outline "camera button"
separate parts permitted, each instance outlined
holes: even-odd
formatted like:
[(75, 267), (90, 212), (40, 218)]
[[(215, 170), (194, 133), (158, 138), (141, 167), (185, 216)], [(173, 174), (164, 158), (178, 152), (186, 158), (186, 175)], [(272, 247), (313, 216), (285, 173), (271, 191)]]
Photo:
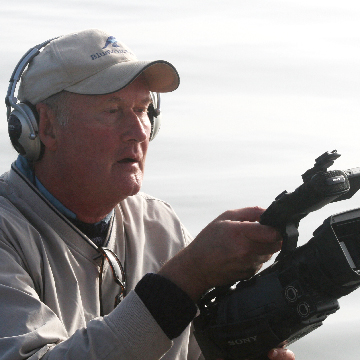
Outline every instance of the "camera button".
[(290, 302), (295, 302), (298, 298), (298, 290), (293, 286), (290, 285), (285, 288), (285, 298)]
[(307, 317), (310, 313), (310, 305), (308, 303), (304, 302), (298, 304), (297, 309), (298, 314), (302, 317)]

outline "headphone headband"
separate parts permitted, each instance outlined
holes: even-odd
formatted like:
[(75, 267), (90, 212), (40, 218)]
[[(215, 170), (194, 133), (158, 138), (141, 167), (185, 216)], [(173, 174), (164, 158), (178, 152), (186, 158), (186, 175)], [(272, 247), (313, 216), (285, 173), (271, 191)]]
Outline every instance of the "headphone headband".
[(9, 85), (5, 101), (7, 108), (7, 118), (9, 118), (11, 111), (11, 107), (16, 106), (17, 100), (14, 95), (15, 93), (16, 86), (22, 75), (26, 67), (34, 57), (40, 53), (40, 50), (53, 40), (57, 38), (52, 38), (42, 43), (37, 45), (26, 52), (20, 60), (14, 70), (11, 76)]

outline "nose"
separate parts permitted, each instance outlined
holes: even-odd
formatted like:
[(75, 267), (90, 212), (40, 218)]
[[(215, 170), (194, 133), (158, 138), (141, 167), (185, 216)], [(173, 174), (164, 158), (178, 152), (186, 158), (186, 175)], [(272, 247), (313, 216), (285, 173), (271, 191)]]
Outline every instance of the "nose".
[(127, 121), (126, 122), (126, 126), (124, 130), (123, 135), (125, 141), (130, 141), (143, 142), (149, 138), (150, 134), (151, 126), (150, 121), (146, 113), (141, 115), (141, 116), (132, 110), (128, 112), (126, 117)]

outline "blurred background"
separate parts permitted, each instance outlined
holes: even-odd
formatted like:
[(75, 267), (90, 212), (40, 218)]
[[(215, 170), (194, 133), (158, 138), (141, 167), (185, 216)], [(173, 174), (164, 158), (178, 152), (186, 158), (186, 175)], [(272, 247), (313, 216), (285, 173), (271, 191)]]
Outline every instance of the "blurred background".
[[(31, 47), (53, 37), (89, 28), (97, 28), (107, 31), (129, 46), (141, 60), (164, 59), (174, 64), (182, 77), (179, 90), (162, 96), (163, 121), (161, 131), (149, 150), (143, 190), (170, 203), (190, 232), (195, 236), (209, 222), (227, 209), (256, 205), (267, 207), (282, 190), (292, 191), (302, 183), (301, 176), (323, 152), (336, 150), (342, 155), (331, 168), (343, 170), (360, 166), (359, 122), (360, 108), (360, 5), (357, 1), (309, 0), (224, 0), (220, 2), (211, 0), (155, 0), (150, 2), (143, 0), (18, 0), (14, 2), (1, 0), (0, 22), (1, 52), (0, 92), (5, 96), (12, 71), (23, 54)], [(338, 360), (359, 358), (357, 339), (360, 335), (360, 289), (340, 300), (341, 309), (326, 320), (321, 328), (291, 346), (298, 360)], [(307, 242), (316, 228), (330, 215), (360, 206), (360, 193), (349, 200), (335, 203), (307, 216), (300, 224), (300, 245)], [(1, 107), (3, 120), (0, 124), (0, 171), (5, 172), (17, 156), (8, 141), (5, 103)]]

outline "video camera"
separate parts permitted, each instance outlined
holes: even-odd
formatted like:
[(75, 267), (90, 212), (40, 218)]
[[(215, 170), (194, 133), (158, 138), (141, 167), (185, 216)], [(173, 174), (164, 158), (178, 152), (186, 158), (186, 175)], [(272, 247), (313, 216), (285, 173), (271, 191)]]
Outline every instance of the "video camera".
[(350, 198), (360, 187), (360, 167), (342, 171), (338, 170), (326, 171), (340, 155), (335, 150), (323, 154), (315, 160), (315, 165), (301, 176), (304, 183), (291, 193), (282, 192), (262, 215), (259, 223), (277, 228), (284, 235), (282, 248), (273, 265), (248, 280), (243, 280), (231, 286), (217, 287), (205, 294), (198, 303), (200, 315), (194, 319), (195, 336), (206, 360), (237, 360), (252, 359), (263, 360), (268, 359), (266, 354), (273, 348), (292, 343), (319, 327), (328, 316), (339, 309), (338, 299), (352, 292), (360, 286), (360, 208), (330, 216), (315, 231), (312, 238), (303, 246), (297, 247), (299, 221), (309, 213), (319, 209), (329, 203)]

